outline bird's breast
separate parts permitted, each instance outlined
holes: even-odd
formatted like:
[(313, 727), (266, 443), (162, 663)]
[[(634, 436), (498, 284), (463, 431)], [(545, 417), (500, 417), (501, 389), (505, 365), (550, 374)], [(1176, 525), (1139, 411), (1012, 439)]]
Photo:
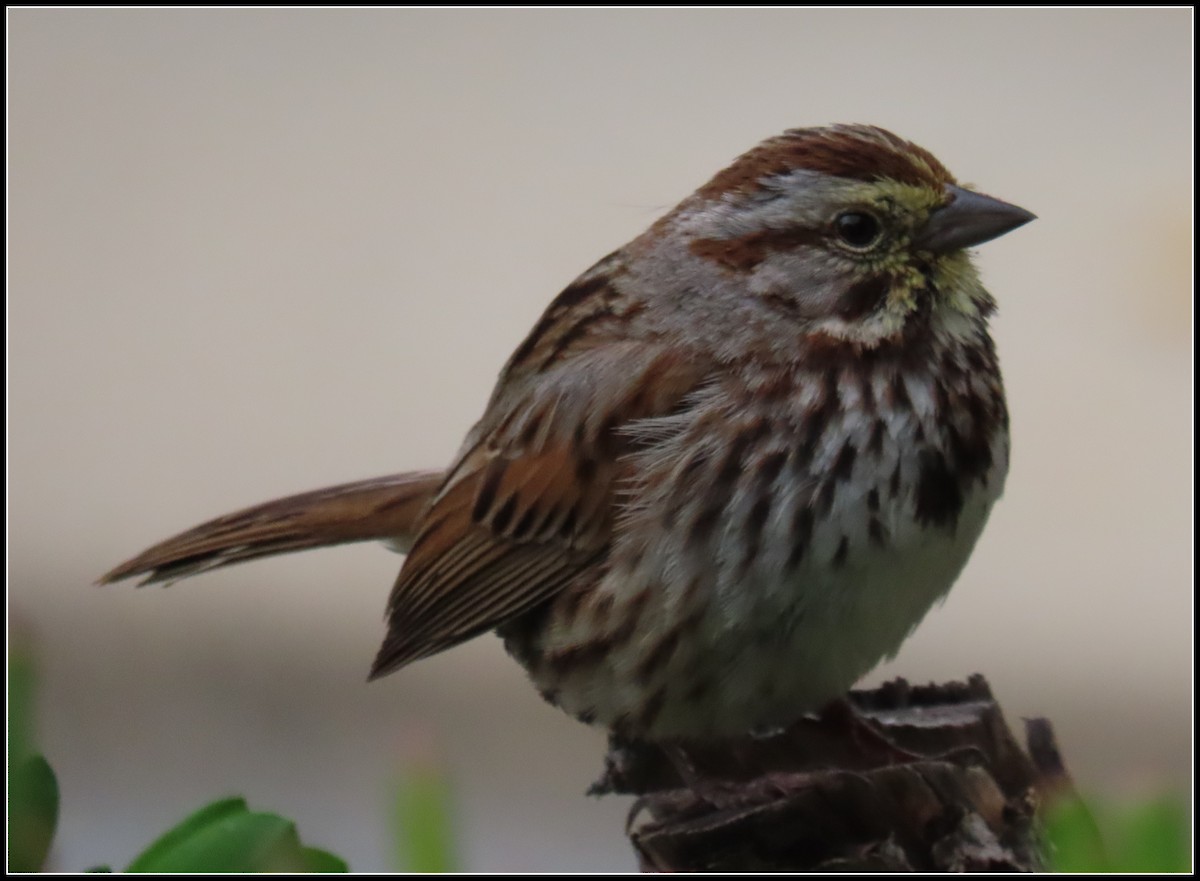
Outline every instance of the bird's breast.
[(743, 732), (757, 727), (783, 725), (841, 694), (899, 645), (959, 575), (1002, 488), (1008, 461), (1007, 425), (989, 377), (964, 375), (959, 385), (944, 390), (927, 373), (901, 372), (862, 377), (828, 372), (798, 384), (771, 406), (748, 406), (732, 397), (715, 395), (635, 459), (641, 478), (617, 519), (617, 534), (609, 557), (520, 625), (508, 629), (509, 645), (547, 697), (583, 720), (659, 737)]

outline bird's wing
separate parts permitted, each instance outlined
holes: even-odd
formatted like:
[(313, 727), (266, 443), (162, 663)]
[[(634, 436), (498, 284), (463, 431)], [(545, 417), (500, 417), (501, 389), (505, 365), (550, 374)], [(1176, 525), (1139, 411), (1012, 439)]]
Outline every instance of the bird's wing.
[(483, 421), (476, 427), (427, 512), (387, 604), (389, 631), (372, 669), (372, 678), (490, 630), (562, 590), (583, 570), (603, 559), (610, 546), (618, 487), (633, 440), (624, 429), (636, 421), (673, 412), (703, 380), (705, 371), (697, 360), (649, 343), (617, 342), (574, 353), (559, 364), (543, 364), (536, 370), (520, 370), (513, 361), (503, 375)]

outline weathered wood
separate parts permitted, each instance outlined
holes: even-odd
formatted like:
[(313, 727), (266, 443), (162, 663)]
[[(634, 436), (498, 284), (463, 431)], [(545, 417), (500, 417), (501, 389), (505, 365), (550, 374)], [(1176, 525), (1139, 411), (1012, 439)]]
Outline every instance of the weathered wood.
[(1035, 818), (1040, 801), (1070, 785), (1047, 721), (1027, 722), (1030, 753), (1023, 750), (1012, 735), (982, 675), (966, 682), (916, 687), (898, 679), (874, 690), (851, 692), (847, 710), (804, 719), (781, 733), (716, 742), (660, 745), (612, 737), (605, 773), (592, 792), (637, 794), (627, 831), (645, 871), (1036, 871), (1044, 868)]

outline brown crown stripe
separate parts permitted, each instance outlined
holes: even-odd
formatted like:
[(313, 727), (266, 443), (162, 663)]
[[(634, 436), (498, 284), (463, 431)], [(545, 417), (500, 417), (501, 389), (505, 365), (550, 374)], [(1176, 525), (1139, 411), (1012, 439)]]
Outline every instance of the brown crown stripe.
[(702, 198), (716, 199), (728, 194), (752, 194), (768, 188), (770, 179), (798, 169), (856, 180), (870, 181), (888, 179), (903, 183), (940, 189), (956, 180), (934, 156), (924, 149), (882, 129), (869, 126), (839, 126), (828, 128), (794, 129), (764, 142), (741, 156), (714, 177), (697, 192)]

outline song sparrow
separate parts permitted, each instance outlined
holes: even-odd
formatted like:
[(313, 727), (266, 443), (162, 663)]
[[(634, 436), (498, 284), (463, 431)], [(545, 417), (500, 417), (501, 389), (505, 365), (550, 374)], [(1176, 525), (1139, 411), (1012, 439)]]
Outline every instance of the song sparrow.
[(1025, 210), (962, 188), (931, 153), (877, 127), (838, 125), (789, 131), (748, 151), (626, 246), (603, 258), (558, 295), (504, 367), (486, 410), (447, 471), (394, 475), (290, 497), (219, 518), (153, 547), (104, 576), (103, 582), (148, 573), (147, 582), (167, 581), (254, 557), (343, 542), (387, 538), (409, 553), (387, 603), (388, 630), (372, 678), (496, 628), (546, 699), (587, 722), (650, 738), (726, 734), (786, 723), (838, 696), (899, 645), (959, 575), (1004, 484), (1008, 461), (1008, 417), (988, 319), (996, 307), (964, 251), (1032, 220)]

